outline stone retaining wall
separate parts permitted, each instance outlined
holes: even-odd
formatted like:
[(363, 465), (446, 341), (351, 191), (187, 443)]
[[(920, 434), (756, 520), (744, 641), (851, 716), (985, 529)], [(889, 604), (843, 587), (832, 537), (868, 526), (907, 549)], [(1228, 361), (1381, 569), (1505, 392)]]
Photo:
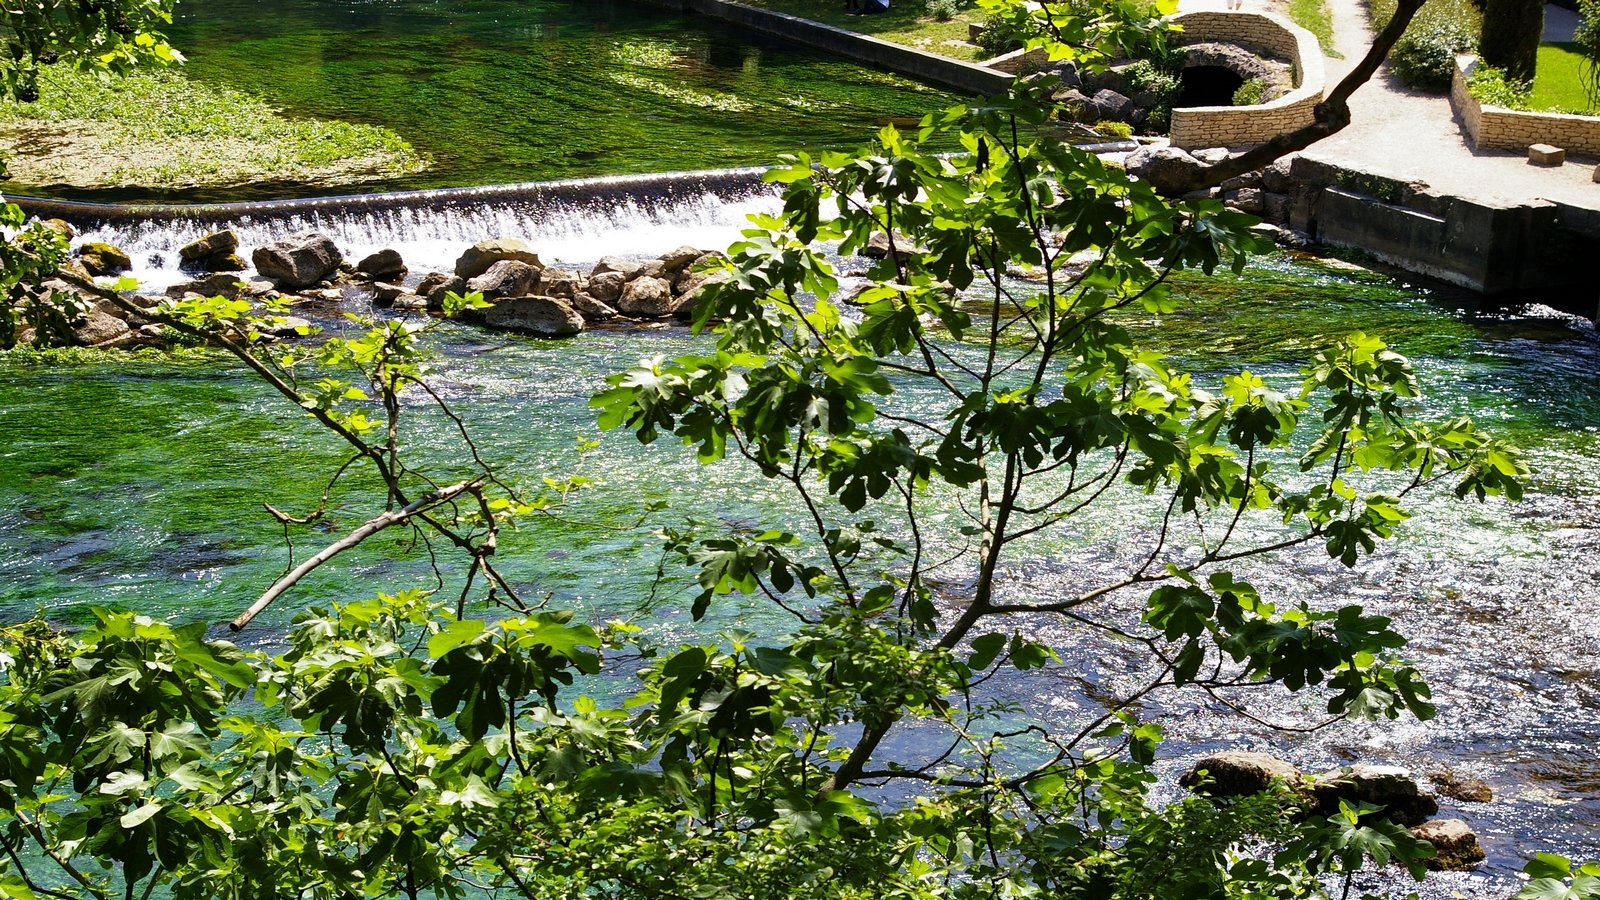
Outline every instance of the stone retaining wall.
[(890, 71), (960, 92), (978, 95), (996, 95), (1008, 89), (1013, 79), (1008, 73), (908, 47), (803, 18), (727, 0), (641, 0), (650, 5), (699, 14), (784, 39), (789, 42), (833, 53), (872, 67)]
[(1313, 35), (1277, 15), (1239, 12), (1197, 12), (1178, 15), (1173, 20), (1184, 27), (1178, 43), (1226, 42), (1292, 62), (1295, 74), (1295, 89), (1268, 103), (1248, 106), (1174, 108), (1172, 112), (1170, 138), (1173, 146), (1185, 149), (1252, 146), (1314, 121), (1314, 108), (1324, 97), (1324, 74), (1322, 53)]
[(1566, 149), (1569, 153), (1600, 157), (1600, 117), (1510, 110), (1502, 107), (1483, 105), (1470, 94), (1467, 82), (1479, 61), (1473, 55), (1457, 56), (1450, 95), (1453, 110), (1461, 117), (1472, 145), (1478, 149), (1501, 149), (1523, 153), (1532, 144), (1543, 143)]

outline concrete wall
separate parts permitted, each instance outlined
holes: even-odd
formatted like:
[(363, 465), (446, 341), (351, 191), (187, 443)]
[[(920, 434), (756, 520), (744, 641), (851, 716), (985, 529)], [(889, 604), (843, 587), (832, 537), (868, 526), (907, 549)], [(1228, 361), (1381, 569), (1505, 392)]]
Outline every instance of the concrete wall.
[(1543, 143), (1566, 149), (1569, 153), (1600, 157), (1600, 117), (1518, 111), (1495, 106), (1484, 106), (1471, 95), (1466, 82), (1479, 62), (1473, 55), (1457, 56), (1450, 94), (1452, 106), (1462, 120), (1473, 146), (1479, 149), (1501, 149), (1524, 153), (1531, 144)]
[(727, 0), (641, 0), (648, 4), (702, 15), (780, 38), (786, 41), (836, 54), (872, 67), (890, 71), (963, 93), (982, 95), (1000, 94), (1008, 89), (1013, 79), (1008, 73), (930, 53), (799, 17)]
[[(1533, 290), (1582, 288), (1592, 290), (1594, 278), (1586, 262), (1600, 254), (1600, 214), (1542, 200), (1496, 204), (1425, 192), (1395, 180), (1341, 169), (1302, 157), (1296, 159), (1292, 171), (1304, 186), (1296, 197), (1290, 223), (1326, 244), (1359, 249), (1400, 268), (1493, 296)], [(1596, 312), (1586, 298), (1569, 306), (1589, 316)]]
[(1195, 107), (1172, 110), (1170, 135), (1172, 145), (1183, 149), (1254, 146), (1277, 135), (1313, 122), (1315, 107), (1324, 97), (1323, 56), (1314, 36), (1277, 15), (1239, 12), (1197, 12), (1178, 15), (1173, 20), (1184, 27), (1178, 43), (1229, 42), (1263, 54), (1289, 60), (1294, 66), (1296, 89), (1266, 104), (1232, 107)]

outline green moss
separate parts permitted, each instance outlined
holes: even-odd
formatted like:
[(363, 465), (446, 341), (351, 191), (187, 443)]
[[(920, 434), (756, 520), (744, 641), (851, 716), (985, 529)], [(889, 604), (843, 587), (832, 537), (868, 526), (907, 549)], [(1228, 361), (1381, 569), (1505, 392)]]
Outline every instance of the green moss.
[(266, 181), (324, 185), (384, 179), (421, 171), (428, 161), (390, 129), (372, 125), (286, 115), (256, 95), (196, 82), (177, 70), (145, 72), (109, 82), (58, 66), (45, 71), (40, 78), (40, 100), (31, 104), (0, 103), (0, 141), (15, 180), (29, 184), (56, 184), (88, 188), (133, 184), (168, 188), (245, 184)]

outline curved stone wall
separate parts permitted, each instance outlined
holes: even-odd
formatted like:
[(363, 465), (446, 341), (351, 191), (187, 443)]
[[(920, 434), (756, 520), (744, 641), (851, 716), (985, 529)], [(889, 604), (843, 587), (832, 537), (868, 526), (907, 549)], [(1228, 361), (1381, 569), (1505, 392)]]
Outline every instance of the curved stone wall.
[(1501, 149), (1524, 153), (1531, 144), (1543, 143), (1566, 149), (1571, 153), (1593, 157), (1600, 156), (1600, 117), (1522, 111), (1483, 105), (1471, 95), (1467, 83), (1478, 60), (1472, 55), (1463, 55), (1456, 58), (1450, 97), (1455, 113), (1460, 116), (1473, 146), (1478, 149)]
[(1269, 102), (1247, 106), (1190, 107), (1172, 110), (1170, 137), (1172, 146), (1187, 149), (1254, 146), (1279, 134), (1313, 122), (1315, 107), (1324, 97), (1323, 56), (1314, 36), (1277, 15), (1259, 13), (1207, 11), (1181, 14), (1173, 18), (1184, 30), (1177, 38), (1178, 45), (1213, 42), (1231, 43), (1265, 55), (1290, 60), (1295, 74), (1295, 89)]

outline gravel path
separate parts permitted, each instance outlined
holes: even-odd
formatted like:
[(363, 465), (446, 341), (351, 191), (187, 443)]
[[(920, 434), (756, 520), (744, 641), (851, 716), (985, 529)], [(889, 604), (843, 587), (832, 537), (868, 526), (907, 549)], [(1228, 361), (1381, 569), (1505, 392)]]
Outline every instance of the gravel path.
[[(1529, 166), (1524, 153), (1472, 150), (1447, 98), (1409, 90), (1384, 69), (1378, 74), (1351, 97), (1352, 122), (1346, 129), (1308, 149), (1304, 155), (1344, 167), (1410, 182), (1423, 182), (1441, 192), (1487, 202), (1517, 203), (1532, 198), (1543, 198), (1600, 210), (1600, 185), (1591, 181), (1597, 160), (1580, 159), (1554, 169)], [(1372, 36), (1362, 0), (1329, 0), (1333, 14), (1334, 44), (1345, 58), (1325, 60), (1329, 88), (1350, 70), (1365, 52)], [(1183, 10), (1223, 9), (1223, 0), (1181, 0)], [(1559, 28), (1568, 21), (1558, 7), (1546, 7), (1558, 11), (1547, 16), (1547, 27)], [(1245, 0), (1245, 9), (1282, 11), (1266, 0)]]

